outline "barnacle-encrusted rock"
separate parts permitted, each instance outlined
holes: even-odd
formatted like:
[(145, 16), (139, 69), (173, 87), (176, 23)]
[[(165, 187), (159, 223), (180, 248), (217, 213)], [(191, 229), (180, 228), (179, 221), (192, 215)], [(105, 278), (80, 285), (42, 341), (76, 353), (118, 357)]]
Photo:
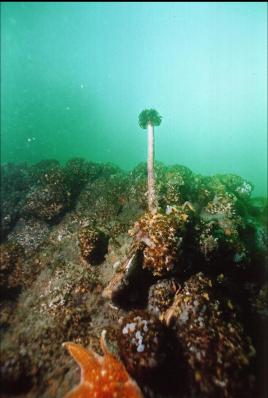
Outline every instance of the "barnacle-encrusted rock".
[(45, 159), (38, 162), (31, 166), (29, 171), (33, 182), (40, 182), (40, 180), (44, 174), (45, 174), (56, 168), (60, 167), (60, 162), (54, 159)]
[(167, 337), (165, 328), (157, 318), (152, 317), (145, 311), (132, 311), (121, 320), (118, 335), (118, 342), (119, 354), (127, 369), (133, 376), (142, 379), (152, 376), (164, 363), (167, 358), (168, 352), (168, 348)]
[[(1, 391), (4, 396), (50, 397), (55, 395), (64, 396), (76, 382), (76, 374), (71, 370), (66, 372), (70, 365), (58, 342), (72, 341), (100, 354), (99, 335), (103, 328), (111, 332), (114, 354), (118, 354), (116, 341), (121, 342), (121, 359), (132, 369), (146, 397), (220, 398), (263, 397), (262, 390), (267, 381), (267, 348), (265, 332), (268, 323), (266, 274), (267, 254), (267, 198), (250, 198), (252, 185), (239, 176), (231, 175), (200, 176), (180, 165), (168, 166), (155, 162), (156, 192), (159, 206), (157, 215), (144, 214), (147, 208), (147, 164), (143, 163), (130, 172), (125, 172), (110, 164), (95, 164), (79, 159), (72, 159), (64, 165), (55, 160), (42, 161), (33, 166), (5, 164), (1, 167), (2, 198), (1, 209), (2, 238), (6, 240), (0, 249), (1, 325)], [(84, 258), (92, 264), (97, 263), (93, 254), (98, 242), (98, 230), (109, 237), (109, 253), (100, 267), (86, 267), (77, 244), (82, 242)], [(148, 338), (144, 330), (146, 323), (151, 327), (152, 333)], [(122, 323), (118, 331), (118, 318), (127, 313)], [(147, 309), (137, 314), (129, 311), (138, 308)], [(101, 248), (103, 260), (107, 247), (106, 242)], [(257, 355), (251, 360), (254, 350), (248, 335), (252, 339)], [(129, 238), (126, 232), (136, 223)], [(132, 323), (139, 324), (139, 330), (134, 329)], [(201, 270), (209, 276), (195, 274)], [(249, 383), (256, 381), (253, 391)], [(89, 235), (84, 229), (89, 228)]]
[(54, 222), (66, 209), (66, 205), (68, 202), (68, 198), (62, 193), (49, 190), (45, 188), (43, 189), (36, 189), (32, 191), (26, 199), (26, 203), (23, 209), (23, 215), (33, 216), (41, 220), (49, 222)]
[(224, 190), (242, 199), (246, 199), (249, 198), (252, 192), (253, 188), (253, 184), (239, 176), (234, 174), (225, 174), (221, 175), (216, 175), (211, 178), (211, 181), (210, 186), (211, 186), (217, 190), (219, 190), (218, 186), (222, 185), (224, 186)]
[(159, 213), (155, 214), (147, 213), (135, 223), (133, 229), (129, 231), (136, 241), (141, 243), (146, 246), (143, 251), (144, 260), (143, 261), (143, 267), (148, 269), (156, 276), (162, 276), (174, 270), (179, 261), (180, 248), (182, 240), (183, 230), (183, 226), (188, 217), (186, 216), (174, 214), (163, 214)]
[(50, 230), (50, 226), (44, 221), (39, 220), (35, 218), (20, 218), (9, 235), (9, 239), (20, 244), (23, 248), (26, 254), (30, 254), (30, 253), (34, 254), (35, 252), (45, 240), (49, 234)]
[(108, 246), (108, 242), (109, 238), (105, 233), (98, 229), (93, 228), (89, 226), (81, 228), (79, 235), (79, 243), (82, 257), (90, 263), (94, 265), (101, 263), (104, 259), (104, 257), (107, 252)]
[(1, 171), (0, 175), (1, 181), (1, 201), (0, 224), (0, 240), (3, 240), (10, 231), (15, 224), (17, 219), (18, 219), (20, 210), (23, 205), (25, 197), (30, 188), (32, 182), (30, 174), (30, 168), (25, 164), (15, 164), (10, 163), (1, 165)]
[[(100, 227), (103, 231), (109, 235), (111, 235), (117, 230), (120, 234), (122, 230), (122, 224), (119, 229), (118, 226), (117, 220), (123, 209), (127, 200), (126, 194), (127, 174), (114, 167), (111, 165), (105, 165), (100, 176), (87, 184), (83, 191), (79, 197), (79, 201), (76, 208), (79, 213), (84, 213), (95, 222), (96, 226)], [(126, 226), (124, 230), (128, 230)]]
[(252, 300), (252, 306), (255, 311), (256, 309), (257, 314), (261, 317), (266, 318), (267, 321), (268, 319), (268, 283), (266, 282), (260, 289), (256, 296), (255, 295), (255, 300)]
[(71, 202), (71, 195), (70, 188), (66, 182), (63, 170), (59, 167), (55, 167), (43, 174), (41, 174), (36, 186), (32, 188), (31, 192), (27, 195), (25, 204), (22, 210), (22, 214), (27, 216), (34, 217), (52, 223), (56, 221), (70, 206)]
[(0, 367), (1, 387), (1, 393), (5, 396), (23, 395), (31, 389), (33, 385), (33, 378), (31, 372), (31, 362), (29, 353), (23, 349), (17, 349), (17, 351), (7, 353), (5, 349), (1, 349)]
[(149, 313), (157, 317), (161, 320), (163, 315), (166, 311), (171, 305), (173, 301), (176, 292), (179, 288), (179, 284), (177, 282), (173, 277), (169, 279), (159, 280), (155, 284), (151, 286), (149, 290), (148, 303), (147, 309)]
[[(183, 289), (177, 292), (173, 304), (167, 311), (165, 317), (166, 323), (174, 327), (190, 369), (190, 377), (193, 389), (203, 393), (207, 396), (230, 397), (242, 395), (246, 396), (244, 391), (249, 391), (251, 377), (249, 369), (250, 359), (256, 353), (250, 339), (245, 335), (242, 326), (235, 318), (235, 314), (226, 312), (224, 315), (219, 301), (214, 296), (212, 281), (200, 273), (191, 277), (185, 283)], [(234, 307), (229, 302), (230, 308)]]
[(60, 167), (59, 163), (53, 160), (40, 162), (31, 168), (31, 174), (34, 179), (34, 184), (27, 196), (22, 210), (22, 214), (42, 220), (50, 223), (54, 223), (69, 209), (73, 206), (77, 196), (88, 181), (91, 182), (98, 177), (101, 171), (102, 167), (96, 164), (79, 159), (70, 159), (64, 167)]
[[(180, 165), (166, 166), (160, 162), (155, 162), (154, 168), (154, 172), (156, 180), (156, 185), (155, 187), (158, 199), (159, 205), (162, 210), (165, 210), (167, 205), (182, 205), (187, 200), (189, 200), (189, 192), (191, 189), (193, 174), (187, 167)], [(139, 163), (129, 174), (129, 179), (128, 192), (129, 200), (133, 203), (138, 204), (141, 209), (146, 210), (148, 201), (147, 200), (148, 189), (147, 182), (147, 163)]]
[(11, 241), (4, 243), (0, 246), (0, 288), (13, 288), (19, 286), (22, 281), (22, 270), (20, 266), (20, 259), (24, 256), (24, 251), (22, 247), (18, 244), (14, 242)]
[(102, 171), (103, 167), (99, 164), (91, 162), (88, 162), (83, 159), (79, 158), (74, 158), (69, 160), (66, 164), (64, 168), (65, 180), (69, 187), (71, 188), (72, 196), (76, 196), (81, 190), (87, 182), (92, 182), (99, 177)]
[(216, 195), (202, 210), (200, 214), (200, 221), (196, 228), (199, 235), (199, 250), (204, 256), (206, 260), (212, 260), (224, 255), (224, 256), (228, 256), (238, 265), (245, 260), (247, 252), (242, 240), (240, 238), (239, 232), (244, 226), (241, 218), (236, 208), (236, 204), (237, 198), (231, 194), (223, 194), (219, 195)]
[(165, 173), (163, 172), (159, 177), (157, 183), (159, 203), (160, 207), (164, 209), (168, 206), (175, 206), (182, 205), (185, 201), (189, 200), (189, 192), (191, 185), (193, 174), (190, 169), (184, 166), (180, 165), (173, 165), (165, 168)]
[(187, 200), (190, 200), (196, 203), (201, 207), (205, 207), (207, 203), (212, 201), (214, 197), (224, 195), (222, 196), (229, 195), (239, 200), (239, 205), (242, 210), (248, 201), (253, 189), (253, 185), (239, 176), (232, 174), (219, 174), (211, 176), (204, 176), (196, 174), (193, 177), (187, 189)]
[(258, 222), (267, 227), (267, 223), (268, 205), (268, 198), (260, 197), (254, 197), (252, 198), (251, 198), (249, 203), (248, 210), (253, 219)]
[[(93, 292), (100, 282), (93, 269), (90, 273), (80, 264), (67, 264), (63, 261), (53, 258), (53, 267), (43, 270), (33, 284), (27, 297), (21, 304), (17, 316), (16, 323), (11, 324), (1, 343), (0, 367), (1, 387), (1, 392), (14, 396), (18, 394), (25, 396), (25, 392), (34, 386), (38, 388), (40, 381), (45, 379), (48, 385), (51, 375), (51, 371), (57, 362), (57, 369), (63, 369), (64, 365), (61, 354), (62, 350), (59, 342), (65, 341), (77, 341), (85, 346), (89, 344), (92, 315), (90, 307), (99, 306), (99, 294)], [(52, 391), (47, 391), (44, 396), (52, 396)], [(12, 333), (12, 343), (8, 337), (8, 333)], [(90, 303), (89, 297), (94, 297)], [(40, 392), (37, 396), (43, 396)]]

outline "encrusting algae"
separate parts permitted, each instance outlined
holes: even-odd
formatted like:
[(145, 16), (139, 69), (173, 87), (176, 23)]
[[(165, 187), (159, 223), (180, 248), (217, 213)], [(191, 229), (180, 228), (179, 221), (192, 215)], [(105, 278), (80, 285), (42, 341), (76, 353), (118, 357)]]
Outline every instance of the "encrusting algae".
[(105, 340), (105, 330), (101, 336), (101, 345), (104, 356), (100, 356), (94, 352), (87, 350), (80, 345), (71, 342), (63, 343), (63, 344), (81, 368), (81, 379), (80, 384), (67, 394), (64, 398), (144, 398), (137, 384), (129, 375), (124, 366), (108, 349)]

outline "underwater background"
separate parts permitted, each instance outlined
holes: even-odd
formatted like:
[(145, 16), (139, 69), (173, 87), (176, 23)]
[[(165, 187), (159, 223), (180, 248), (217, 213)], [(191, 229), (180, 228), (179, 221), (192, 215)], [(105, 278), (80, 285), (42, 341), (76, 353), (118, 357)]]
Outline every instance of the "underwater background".
[(53, 158), (63, 162), (73, 157), (79, 157), (98, 162), (112, 162), (128, 171), (147, 158), (147, 136), (138, 126), (138, 114), (144, 108), (155, 107), (164, 119), (156, 132), (155, 159), (168, 164), (183, 164), (195, 172), (207, 175), (218, 173), (236, 173), (255, 185), (254, 195), (267, 195), (267, 6), (266, 2), (216, 3), (64, 3), (14, 2), (1, 4), (1, 162), (30, 163)]
[(1, 7), (1, 129), (0, 278), (0, 398), (86, 398), (90, 397), (151, 398), (268, 398), (268, 342), (267, 113), (267, 3), (112, 3), (2, 2)]

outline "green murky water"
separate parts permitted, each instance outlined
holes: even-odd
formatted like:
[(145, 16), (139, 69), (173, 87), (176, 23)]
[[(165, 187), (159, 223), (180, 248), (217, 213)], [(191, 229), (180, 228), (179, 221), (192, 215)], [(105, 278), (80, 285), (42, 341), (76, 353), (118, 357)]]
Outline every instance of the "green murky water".
[(1, 93), (2, 129), (1, 162), (34, 162), (52, 157), (63, 162), (73, 157), (80, 157), (99, 162), (113, 162), (126, 170), (147, 159), (146, 133), (138, 127), (138, 114), (144, 108), (155, 107), (163, 117), (162, 125), (156, 130), (156, 159), (169, 164), (180, 163), (200, 174), (237, 173), (255, 184), (255, 195), (266, 195), (267, 159), (267, 7), (265, 3), (108, 3), (15, 3), (1, 4)]

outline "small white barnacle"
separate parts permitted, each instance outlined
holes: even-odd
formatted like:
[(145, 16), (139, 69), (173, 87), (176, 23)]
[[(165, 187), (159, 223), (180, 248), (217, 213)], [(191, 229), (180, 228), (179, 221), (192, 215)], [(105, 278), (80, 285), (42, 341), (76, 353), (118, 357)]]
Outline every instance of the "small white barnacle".
[(132, 333), (133, 332), (134, 332), (136, 325), (135, 323), (130, 323), (129, 325), (128, 323), (129, 329)]
[(128, 327), (127, 326), (123, 328), (122, 333), (124, 334), (128, 334)]

